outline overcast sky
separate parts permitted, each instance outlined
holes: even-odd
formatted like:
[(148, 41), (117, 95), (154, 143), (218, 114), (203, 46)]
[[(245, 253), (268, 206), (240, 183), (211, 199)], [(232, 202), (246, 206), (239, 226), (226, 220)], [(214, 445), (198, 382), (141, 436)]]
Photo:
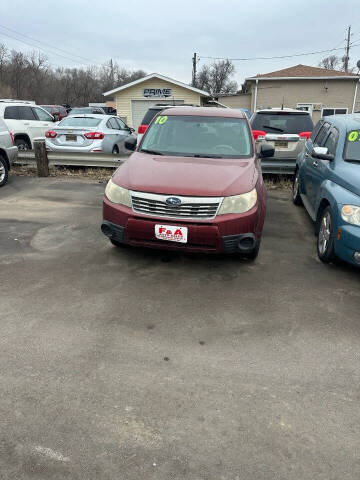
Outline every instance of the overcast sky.
[[(236, 58), (290, 55), (345, 46), (346, 29), (351, 23), (353, 31), (352, 41), (359, 44), (351, 49), (351, 63), (355, 63), (360, 57), (360, 0), (303, 0), (299, 3), (292, 0), (228, 0), (222, 1), (206, 0), (63, 0), (59, 1), (39, 0), (0, 0), (0, 42), (12, 48), (26, 52), (36, 49), (36, 44), (46, 52), (52, 65), (73, 66), (102, 63), (111, 58), (128, 69), (143, 69), (148, 73), (157, 72), (187, 83), (191, 80), (192, 59), (193, 51), (200, 55), (199, 68), (205, 63), (212, 62), (204, 56)], [(316, 66), (321, 58), (330, 54), (325, 53), (284, 59), (235, 61), (236, 71), (234, 79), (241, 83), (245, 77), (276, 70), (301, 63)], [(20, 39), (35, 46), (34, 47), (21, 43)], [(36, 43), (28, 37), (44, 42)], [(58, 48), (63, 51), (53, 50), (50, 45)], [(343, 50), (338, 50), (337, 55), (343, 55)]]

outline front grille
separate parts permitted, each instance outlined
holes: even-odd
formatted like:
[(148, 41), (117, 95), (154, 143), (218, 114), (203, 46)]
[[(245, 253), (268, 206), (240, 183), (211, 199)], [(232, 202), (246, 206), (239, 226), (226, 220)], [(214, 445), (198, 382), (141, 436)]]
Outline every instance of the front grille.
[(133, 211), (157, 217), (180, 218), (209, 219), (215, 217), (222, 199), (217, 197), (190, 197), (176, 196), (182, 203), (178, 206), (171, 206), (166, 203), (166, 199), (174, 196), (170, 195), (162, 195), (139, 192), (131, 192), (132, 204)]

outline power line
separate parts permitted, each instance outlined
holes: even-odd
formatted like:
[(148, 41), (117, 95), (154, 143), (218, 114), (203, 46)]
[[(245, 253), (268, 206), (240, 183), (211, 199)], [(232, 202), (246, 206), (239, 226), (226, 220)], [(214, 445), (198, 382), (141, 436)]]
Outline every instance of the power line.
[(341, 48), (335, 48), (329, 49), (310, 52), (297, 54), (277, 56), (267, 57), (256, 57), (238, 58), (216, 57), (199, 55), (200, 58), (205, 59), (221, 60), (240, 61), (241, 61), (264, 60), (290, 58), (302, 56), (313, 55), (335, 51), (344, 49), (344, 47), (339, 47)]
[(76, 57), (87, 62), (87, 61), (92, 62), (92, 60), (72, 53), (54, 46), (48, 43), (41, 41), (12, 29), (0, 24), (0, 27), (14, 33), (19, 36), (29, 39), (34, 42), (36, 42), (44, 45), (52, 49), (54, 49), (61, 52), (74, 58)]
[(22, 43), (32, 47), (40, 50), (46, 54), (51, 56), (54, 55), (61, 57), (67, 60), (70, 60), (71, 62), (79, 64), (79, 61), (61, 54), (53, 52), (49, 52), (43, 48), (37, 45), (35, 45), (10, 35), (3, 32), (0, 32), (0, 36), (5, 36)]

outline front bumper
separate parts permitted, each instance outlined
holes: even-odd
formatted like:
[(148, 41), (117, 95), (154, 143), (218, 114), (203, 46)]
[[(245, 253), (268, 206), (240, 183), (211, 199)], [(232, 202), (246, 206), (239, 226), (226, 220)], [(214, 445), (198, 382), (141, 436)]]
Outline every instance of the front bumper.
[(347, 224), (339, 226), (341, 233), (340, 240), (336, 239), (335, 244), (335, 251), (337, 256), (343, 260), (356, 266), (360, 268), (360, 263), (355, 260), (354, 256), (355, 252), (360, 252), (360, 227), (353, 225)]
[[(163, 217), (156, 218), (135, 213), (132, 209), (121, 205), (111, 203), (104, 196), (103, 207), (103, 217), (102, 230), (105, 235), (119, 242), (137, 246), (159, 249), (188, 251), (210, 253), (233, 253), (238, 252), (246, 253), (253, 249), (261, 235), (266, 209), (258, 204), (248, 212), (238, 215), (231, 214), (218, 216), (209, 221), (203, 220), (199, 221), (193, 220), (179, 220)], [(164, 224), (188, 227), (188, 239), (187, 244), (161, 240), (155, 237), (155, 224)]]
[(16, 161), (18, 154), (18, 148), (15, 146), (7, 148), (6, 147), (6, 151), (10, 165), (12, 165), (12, 163)]

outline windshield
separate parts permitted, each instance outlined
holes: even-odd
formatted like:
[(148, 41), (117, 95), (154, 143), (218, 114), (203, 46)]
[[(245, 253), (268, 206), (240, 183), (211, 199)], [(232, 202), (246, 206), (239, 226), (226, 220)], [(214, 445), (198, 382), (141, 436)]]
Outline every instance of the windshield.
[(52, 108), (51, 106), (43, 106), (41, 107), (47, 111), (47, 112), (51, 114)]
[(354, 130), (347, 133), (344, 155), (346, 161), (360, 162), (360, 130)]
[(308, 132), (313, 130), (313, 122), (309, 114), (300, 114), (279, 112), (277, 113), (257, 112), (251, 122), (253, 130), (261, 130), (267, 133), (274, 133), (297, 134), (304, 132)]
[(159, 115), (148, 129), (141, 145), (141, 151), (153, 153), (161, 155), (173, 155), (195, 157), (226, 158), (231, 158), (248, 157), (252, 156), (252, 142), (248, 125), (245, 119), (220, 117), (169, 115), (170, 116)]
[(67, 117), (61, 121), (58, 125), (59, 126), (73, 126), (90, 127), (94, 127), (100, 124), (101, 120), (101, 119), (94, 118), (90, 117)]

